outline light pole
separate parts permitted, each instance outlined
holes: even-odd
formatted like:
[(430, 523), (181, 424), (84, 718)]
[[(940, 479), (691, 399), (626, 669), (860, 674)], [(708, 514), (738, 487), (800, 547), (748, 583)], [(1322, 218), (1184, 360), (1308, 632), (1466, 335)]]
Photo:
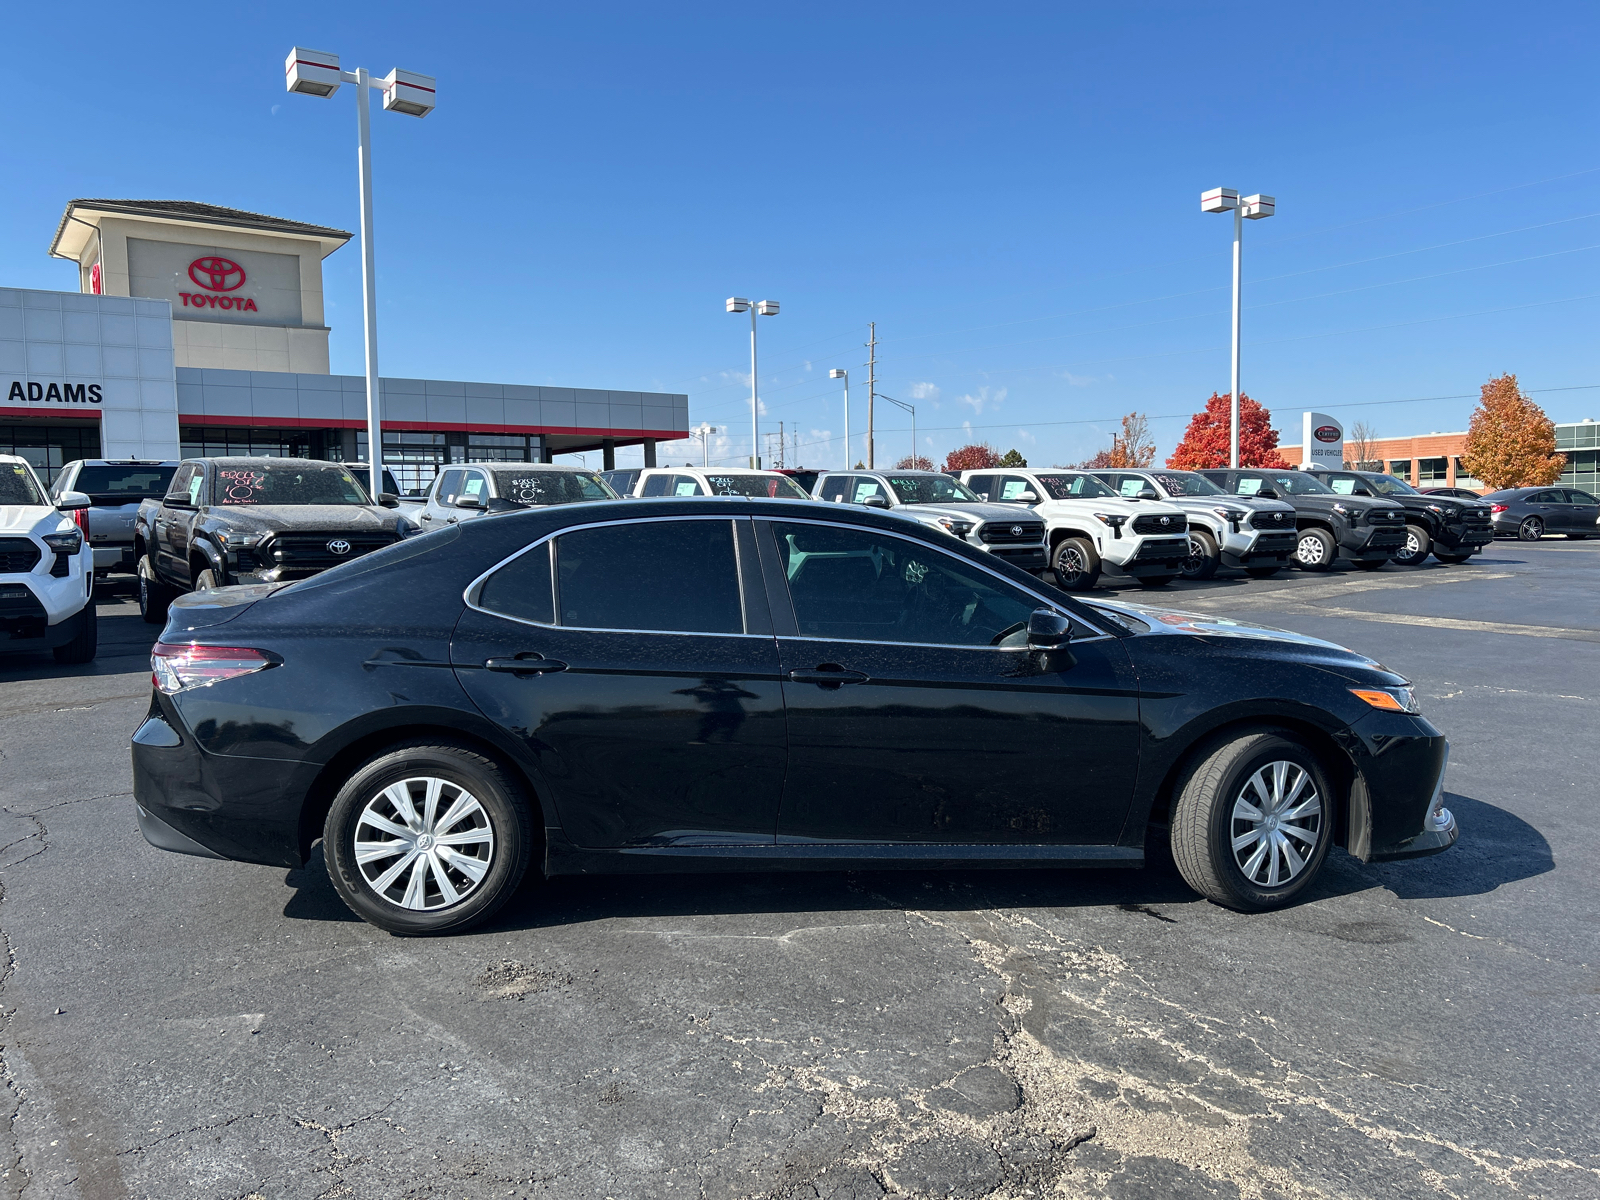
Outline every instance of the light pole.
[(289, 53), (285, 65), (287, 91), (326, 98), (332, 96), (345, 81), (356, 85), (358, 125), (358, 168), (360, 199), (360, 229), (362, 253), (364, 328), (367, 394), (367, 421), (370, 493), (375, 501), (382, 492), (382, 450), (378, 371), (371, 168), (369, 88), (383, 91), (383, 109), (423, 118), (436, 106), (436, 78), (393, 68), (387, 77), (374, 80), (366, 69), (341, 70), (339, 55), (296, 47)]
[(691, 431), (691, 435), (702, 441), (702, 447), (703, 467), (708, 466), (708, 448), (709, 436), (719, 432), (718, 427), (705, 426)]
[(749, 312), (751, 319), (750, 345), (751, 349), (751, 395), (752, 443), (751, 466), (759, 470), (761, 461), (760, 452), (758, 412), (757, 342), (756, 315), (766, 316), (777, 315), (779, 311), (779, 302), (764, 300), (753, 303), (743, 298), (731, 297), (726, 300), (726, 311), (733, 313)]
[(843, 380), (844, 396), (844, 444), (845, 458), (844, 469), (848, 471), (852, 468), (849, 461), (850, 425), (849, 384), (848, 369), (834, 368), (829, 370), (829, 378)]
[(1202, 211), (1210, 213), (1233, 212), (1234, 228), (1232, 269), (1232, 331), (1230, 423), (1230, 468), (1240, 467), (1240, 363), (1242, 218), (1261, 219), (1275, 215), (1275, 197), (1257, 194), (1241, 198), (1236, 190), (1227, 188), (1214, 188), (1202, 193)]
[(915, 406), (904, 402), (899, 401), (882, 393), (877, 393), (878, 398), (884, 399), (904, 410), (909, 412), (911, 416), (911, 422), (912, 442), (911, 469), (916, 469), (917, 449), (915, 414)]

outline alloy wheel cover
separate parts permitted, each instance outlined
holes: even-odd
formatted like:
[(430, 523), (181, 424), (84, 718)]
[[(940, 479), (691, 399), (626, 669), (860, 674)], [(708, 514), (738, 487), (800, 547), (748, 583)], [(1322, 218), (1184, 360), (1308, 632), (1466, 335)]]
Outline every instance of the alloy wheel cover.
[(1242, 786), (1234, 802), (1229, 821), (1230, 851), (1236, 866), (1252, 885), (1271, 888), (1287, 885), (1300, 876), (1315, 853), (1324, 828), (1322, 802), (1309, 772), (1298, 763), (1281, 760), (1261, 766)]
[(364, 805), (356, 822), (353, 850), (358, 871), (372, 892), (395, 907), (418, 912), (442, 909), (461, 902), (476, 890), (492, 866), (496, 844), (492, 825), (481, 803), (461, 785), (435, 776), (416, 776), (387, 785)]
[(1055, 570), (1061, 574), (1064, 566), (1068, 576), (1075, 579), (1083, 575), (1087, 570), (1081, 553), (1076, 546), (1064, 546), (1057, 554)]
[(1325, 554), (1325, 548), (1321, 539), (1314, 536), (1305, 535), (1298, 540), (1296, 548), (1296, 557), (1300, 562), (1314, 565), (1322, 561)]

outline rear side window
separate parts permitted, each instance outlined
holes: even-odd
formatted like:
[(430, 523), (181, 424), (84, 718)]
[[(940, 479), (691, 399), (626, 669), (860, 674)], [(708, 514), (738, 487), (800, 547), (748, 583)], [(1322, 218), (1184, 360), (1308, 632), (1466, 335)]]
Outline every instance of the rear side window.
[(159, 498), (165, 495), (176, 468), (159, 466), (86, 466), (81, 469), (72, 489), (87, 494), (97, 502), (110, 502), (123, 503), (150, 498)]
[[(724, 634), (742, 634), (744, 626), (732, 522), (728, 520), (688, 520), (601, 526), (575, 530), (554, 539), (560, 625), (595, 629)], [(641, 563), (651, 566), (646, 576), (638, 574)]]
[(554, 624), (554, 607), (550, 549), (550, 543), (546, 542), (502, 567), (483, 584), (477, 599), (479, 607), (504, 616), (545, 624)]
[(823, 478), (818, 492), (819, 500), (838, 502), (844, 499), (850, 480), (849, 476), (837, 475), (833, 475)]
[(436, 498), (437, 503), (446, 505), (453, 504), (460, 492), (462, 478), (464, 473), (459, 470), (446, 470), (440, 477), (437, 485)]
[(645, 479), (640, 492), (640, 497), (656, 497), (668, 494), (668, 486), (672, 477), (667, 475), (651, 475)]

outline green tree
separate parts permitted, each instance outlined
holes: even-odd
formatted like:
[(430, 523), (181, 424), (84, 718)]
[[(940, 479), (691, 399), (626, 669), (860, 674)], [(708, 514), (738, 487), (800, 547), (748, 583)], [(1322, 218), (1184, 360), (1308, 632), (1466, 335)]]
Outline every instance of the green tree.
[(1007, 468), (1026, 468), (1028, 464), (1027, 460), (1014, 448), (1007, 451), (1001, 458), (998, 465)]

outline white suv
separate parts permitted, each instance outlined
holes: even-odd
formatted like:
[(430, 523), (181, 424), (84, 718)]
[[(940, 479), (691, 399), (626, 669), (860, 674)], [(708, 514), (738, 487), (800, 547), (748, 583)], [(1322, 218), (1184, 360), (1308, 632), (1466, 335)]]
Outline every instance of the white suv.
[(991, 502), (1029, 507), (1045, 521), (1049, 564), (1063, 590), (1084, 591), (1094, 587), (1104, 569), (1130, 576), (1146, 587), (1164, 586), (1179, 574), (1190, 551), (1186, 517), (1182, 510), (1149, 497), (1120, 497), (1091, 473), (1073, 469), (994, 469), (962, 472), (962, 482)]
[(1284, 501), (1229, 494), (1197, 472), (1153, 468), (1097, 470), (1093, 473), (1122, 496), (1137, 496), (1153, 489), (1159, 499), (1183, 509), (1188, 516), (1191, 553), (1181, 572), (1186, 579), (1204, 580), (1213, 577), (1219, 565), (1243, 568), (1252, 578), (1266, 578), (1288, 565), (1297, 543), (1296, 510)]
[(647, 468), (640, 471), (629, 496), (638, 498), (684, 496), (688, 497), (733, 496), (793, 499), (810, 499), (807, 495), (789, 476), (775, 471), (746, 468), (685, 468)]
[(51, 504), (27, 460), (11, 455), (0, 455), (0, 628), (6, 637), (0, 644), (8, 652), (51, 649), (60, 663), (85, 663), (94, 659), (97, 648), (96, 614), (93, 599), (93, 551), (72, 514), (86, 512), (92, 503), (90, 497), (74, 490), (63, 493), (56, 504)]

